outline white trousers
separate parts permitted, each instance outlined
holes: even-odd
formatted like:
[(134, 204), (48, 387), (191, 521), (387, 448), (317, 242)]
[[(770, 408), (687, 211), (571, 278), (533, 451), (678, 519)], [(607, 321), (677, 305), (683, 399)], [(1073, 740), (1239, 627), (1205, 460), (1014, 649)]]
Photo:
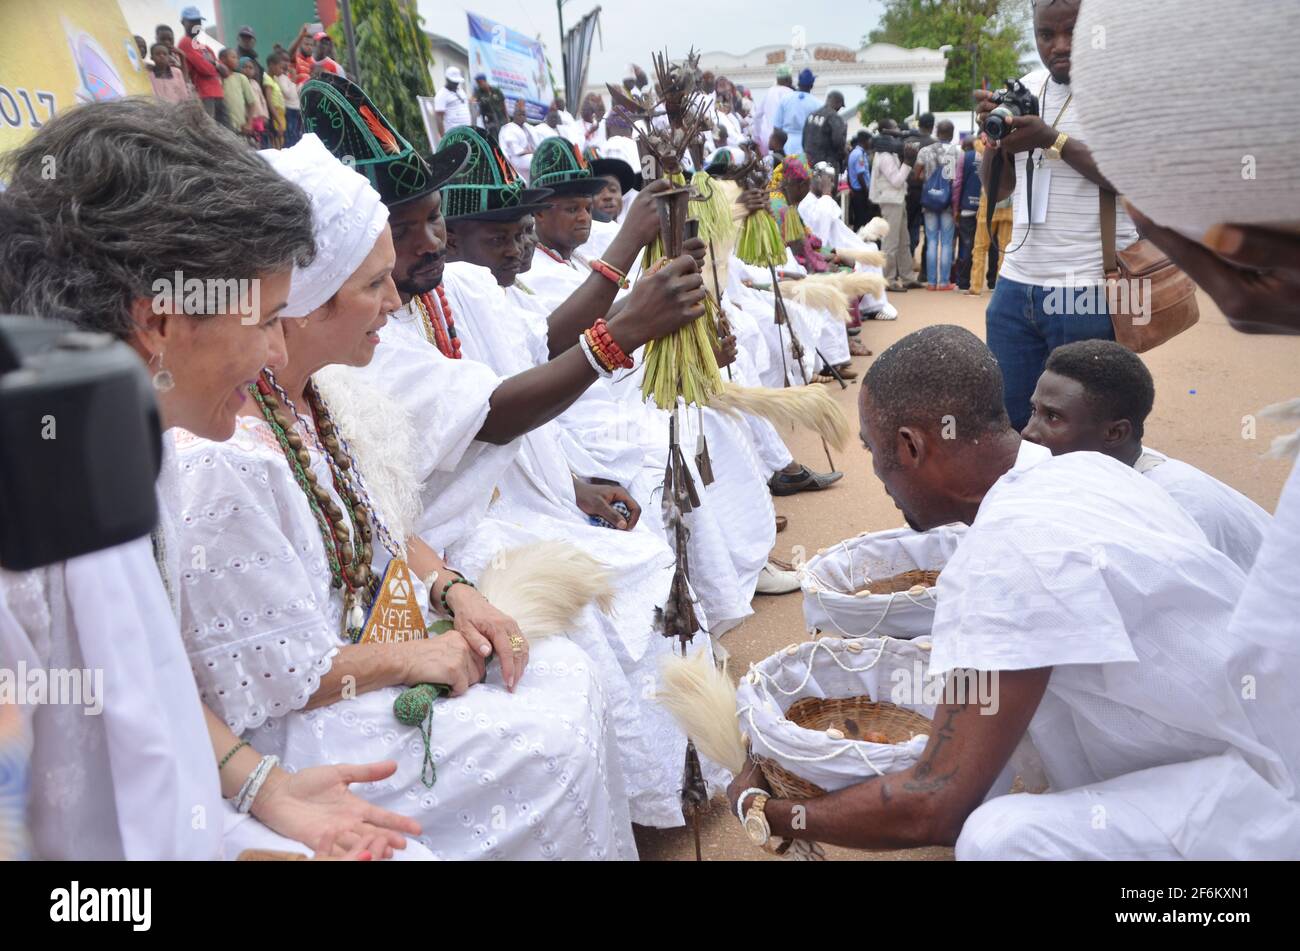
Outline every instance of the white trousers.
[(955, 847), (957, 860), (1195, 860), (1300, 859), (1300, 804), (1290, 800), (1250, 768), (1237, 752), (1232, 751), (1205, 759), (1150, 768), (1095, 784), (1054, 793), (1005, 795), (987, 801), (969, 816)]

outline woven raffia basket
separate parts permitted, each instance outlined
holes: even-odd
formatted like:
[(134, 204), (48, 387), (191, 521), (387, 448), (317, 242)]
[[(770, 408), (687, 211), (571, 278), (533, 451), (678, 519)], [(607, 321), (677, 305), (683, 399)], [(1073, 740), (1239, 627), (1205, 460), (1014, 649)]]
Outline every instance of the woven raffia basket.
[[(832, 728), (841, 732), (847, 740), (860, 739), (868, 734), (883, 734), (889, 744), (907, 742), (915, 735), (931, 733), (932, 721), (920, 713), (886, 702), (873, 702), (870, 697), (824, 698), (807, 697), (796, 701), (786, 710), (786, 719), (805, 729), (824, 731)], [(826, 795), (826, 790), (796, 775), (771, 759), (754, 756), (765, 777), (779, 798), (810, 798)]]
[(913, 569), (888, 578), (872, 580), (858, 589), (857, 594), (865, 591), (875, 595), (893, 594), (909, 591), (914, 588), (931, 588), (935, 586), (940, 574), (939, 570)]

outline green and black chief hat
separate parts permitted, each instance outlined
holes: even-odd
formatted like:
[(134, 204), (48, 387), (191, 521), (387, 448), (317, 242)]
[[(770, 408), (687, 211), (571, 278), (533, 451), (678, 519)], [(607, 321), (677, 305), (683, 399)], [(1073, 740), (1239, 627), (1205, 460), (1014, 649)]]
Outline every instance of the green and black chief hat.
[(530, 181), (533, 186), (551, 189), (555, 197), (593, 196), (604, 188), (604, 182), (594, 177), (579, 149), (564, 137), (554, 136), (541, 141), (537, 146), (530, 164)]
[(490, 132), (468, 126), (458, 126), (449, 130), (442, 139), (443, 149), (462, 144), (469, 151), (464, 166), (442, 186), (442, 213), (447, 220), (512, 221), (532, 213), (546, 209), (546, 200), (552, 194), (547, 188), (528, 188), (502, 152), (496, 139)]
[(336, 75), (324, 72), (301, 86), (300, 105), (305, 132), (315, 133), (332, 153), (368, 178), (386, 205), (394, 206), (439, 190), (466, 162), (469, 148), (463, 144), (444, 145), (434, 155), (431, 162), (426, 162), (392, 125), (357, 84)]

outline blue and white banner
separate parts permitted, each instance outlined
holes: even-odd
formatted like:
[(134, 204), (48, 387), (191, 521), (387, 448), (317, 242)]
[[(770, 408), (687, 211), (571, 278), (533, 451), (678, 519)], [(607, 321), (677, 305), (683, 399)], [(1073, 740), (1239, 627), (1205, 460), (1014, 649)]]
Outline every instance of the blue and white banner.
[(481, 73), (486, 74), (490, 83), (500, 88), (507, 101), (507, 111), (514, 109), (514, 101), (522, 98), (525, 102), (528, 121), (535, 122), (543, 120), (553, 98), (553, 91), (541, 43), (485, 17), (469, 13), (468, 18), (470, 76), (466, 77), (472, 87), (475, 76)]

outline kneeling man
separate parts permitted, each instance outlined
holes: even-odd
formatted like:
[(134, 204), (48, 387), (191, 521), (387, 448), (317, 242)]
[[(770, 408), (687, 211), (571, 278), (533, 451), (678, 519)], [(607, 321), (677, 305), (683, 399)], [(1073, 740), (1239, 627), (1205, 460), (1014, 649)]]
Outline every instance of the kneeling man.
[[(729, 790), (754, 839), (795, 836), (853, 847), (882, 849), (954, 844), (958, 858), (1279, 858), (1300, 856), (1300, 805), (1295, 801), (1300, 764), (1286, 749), (1293, 675), (1279, 645), (1250, 640), (1228, 624), (1246, 578), (1163, 490), (1131, 468), (1097, 452), (1056, 455), (1023, 440), (1008, 424), (998, 363), (985, 345), (965, 329), (940, 324), (911, 334), (884, 352), (866, 373), (860, 402), (861, 436), (887, 492), (917, 531), (961, 521), (971, 527), (937, 583), (930, 675), (986, 677), (996, 690), (990, 703), (969, 702), (971, 691), (952, 691), (936, 706), (928, 745), (914, 766), (809, 800), (770, 799), (756, 766), (743, 772)], [(1050, 792), (1010, 794), (996, 780), (1024, 741), (1037, 752)]]

